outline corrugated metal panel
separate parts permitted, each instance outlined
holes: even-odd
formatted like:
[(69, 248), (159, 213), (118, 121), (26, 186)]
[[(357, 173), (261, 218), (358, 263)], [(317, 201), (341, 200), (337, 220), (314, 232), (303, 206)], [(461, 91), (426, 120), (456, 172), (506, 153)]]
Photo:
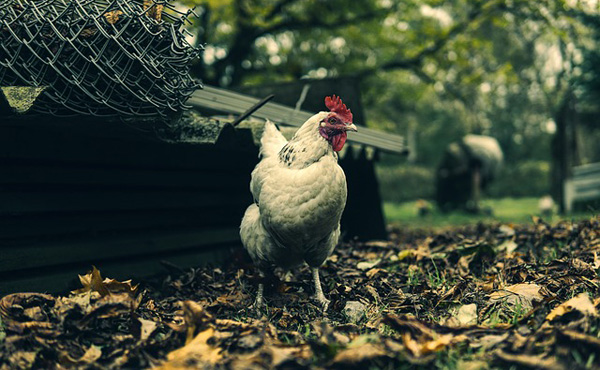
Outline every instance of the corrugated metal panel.
[[(230, 91), (209, 86), (205, 86), (203, 90), (196, 91), (187, 102), (195, 108), (206, 108), (222, 112), (240, 114), (244, 112), (258, 102), (260, 99)], [(388, 152), (401, 154), (405, 154), (407, 150), (403, 137), (401, 136), (374, 130), (364, 127), (360, 127), (358, 132), (350, 132), (348, 136), (348, 141), (359, 144), (373, 147)], [(298, 110), (279, 104), (270, 102), (253, 114), (255, 118), (269, 119), (274, 122), (294, 126), (300, 126), (315, 113), (307, 112), (302, 110)]]

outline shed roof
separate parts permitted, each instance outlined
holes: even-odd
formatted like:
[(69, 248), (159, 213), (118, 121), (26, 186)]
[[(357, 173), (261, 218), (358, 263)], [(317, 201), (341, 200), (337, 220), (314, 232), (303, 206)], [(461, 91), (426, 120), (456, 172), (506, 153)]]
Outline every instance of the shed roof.
[[(198, 109), (209, 109), (221, 112), (237, 114), (243, 113), (249, 108), (257, 103), (259, 99), (250, 96), (227, 90), (205, 85), (203, 90), (196, 91), (190, 98), (187, 103)], [(406, 154), (408, 149), (402, 136), (375, 130), (364, 127), (360, 127), (359, 132), (350, 132), (347, 139), (351, 143), (369, 146), (387, 152), (399, 154)], [(281, 104), (269, 102), (260, 109), (253, 113), (252, 117), (270, 120), (280, 124), (299, 127), (310, 117), (315, 113), (302, 110), (297, 110)]]

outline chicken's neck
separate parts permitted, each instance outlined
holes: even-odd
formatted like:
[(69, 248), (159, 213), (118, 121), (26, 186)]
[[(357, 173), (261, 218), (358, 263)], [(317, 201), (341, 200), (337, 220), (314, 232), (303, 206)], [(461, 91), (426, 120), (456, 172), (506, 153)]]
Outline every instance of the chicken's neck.
[(296, 169), (305, 168), (318, 161), (325, 156), (333, 156), (337, 161), (337, 155), (333, 150), (330, 143), (319, 133), (317, 125), (303, 125), (289, 142), (283, 147), (279, 153), (279, 161), (285, 166)]

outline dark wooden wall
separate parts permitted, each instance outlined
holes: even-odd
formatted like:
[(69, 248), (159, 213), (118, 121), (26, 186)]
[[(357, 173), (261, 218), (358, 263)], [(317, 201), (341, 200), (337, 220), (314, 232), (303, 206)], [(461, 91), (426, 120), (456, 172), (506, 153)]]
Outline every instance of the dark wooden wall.
[(343, 236), (345, 240), (349, 240), (355, 237), (362, 241), (373, 240), (383, 240), (387, 239), (386, 223), (382, 207), (381, 196), (378, 182), (374, 167), (375, 163), (373, 159), (368, 159), (364, 148), (359, 149), (359, 153), (355, 153), (353, 147), (349, 147), (347, 153), (339, 162), (346, 175), (348, 186), (348, 198), (345, 210), (343, 214), (341, 224)]
[(106, 275), (116, 278), (129, 278), (155, 273), (161, 269), (159, 260), (166, 260), (183, 267), (197, 265), (229, 255), (230, 249), (239, 246), (238, 226), (244, 211), (251, 201), (248, 185), (251, 171), (257, 160), (257, 148), (253, 147), (248, 130), (224, 130), (217, 144), (170, 143), (158, 138), (154, 131), (144, 131), (121, 122), (95, 122), (88, 120), (0, 118), (0, 295), (15, 291), (37, 290), (60, 291), (70, 288), (69, 283), (76, 281), (77, 273), (85, 273), (93, 263)]
[[(244, 210), (252, 201), (249, 189), (250, 174), (259, 158), (249, 130), (225, 126), (215, 144), (192, 143), (177, 141), (166, 141), (152, 130), (143, 129), (143, 125), (132, 126), (124, 122), (102, 122), (89, 119), (30, 118), (0, 118), (0, 295), (18, 291), (62, 291), (77, 287), (77, 274), (86, 273), (94, 263), (106, 277), (125, 279), (147, 276), (163, 270), (160, 261), (168, 261), (183, 268), (210, 262), (218, 263), (231, 255), (231, 250), (240, 247), (238, 228)], [(349, 152), (340, 162), (346, 172), (349, 184), (349, 199), (342, 221), (343, 234), (347, 239), (357, 236), (362, 240), (385, 238), (385, 225), (372, 161), (349, 148)]]

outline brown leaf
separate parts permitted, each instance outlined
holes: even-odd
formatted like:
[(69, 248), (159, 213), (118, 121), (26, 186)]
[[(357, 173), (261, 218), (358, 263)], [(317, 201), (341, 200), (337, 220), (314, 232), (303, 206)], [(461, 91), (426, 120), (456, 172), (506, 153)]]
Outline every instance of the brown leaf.
[(423, 337), (417, 339), (413, 338), (409, 332), (402, 333), (403, 342), (407, 349), (409, 349), (415, 357), (421, 357), (430, 354), (430, 353), (439, 351), (451, 345), (465, 341), (469, 338), (463, 335), (443, 334), (430, 339)]
[(157, 323), (153, 321), (144, 319), (142, 318), (138, 318), (138, 322), (139, 321), (141, 325), (140, 332), (140, 341), (144, 341), (148, 339), (156, 329), (157, 327)]
[(152, 0), (144, 0), (143, 5), (144, 9), (147, 10), (146, 13), (149, 17), (159, 21), (161, 20), (161, 16), (164, 8), (164, 5), (156, 3)]
[(535, 302), (541, 302), (544, 297), (540, 294), (541, 286), (531, 283), (519, 283), (521, 284), (516, 284), (506, 287), (502, 290), (491, 293), (489, 297), (491, 301), (503, 301), (513, 306), (521, 303), (522, 308), (526, 310), (530, 310)]
[(376, 359), (388, 355), (381, 344), (370, 343), (366, 343), (359, 346), (350, 347), (337, 353), (333, 360), (333, 364), (340, 366), (341, 365), (351, 365), (356, 366), (362, 362)]
[(369, 270), (366, 273), (367, 278), (372, 279), (383, 275), (387, 275), (387, 271), (383, 269), (379, 268), (373, 268)]
[(8, 358), (12, 367), (14, 368), (21, 369), (30, 369), (32, 368), (37, 356), (37, 351), (19, 351), (11, 354)]
[(123, 13), (121, 10), (117, 10), (109, 12), (108, 12), (104, 14), (105, 19), (106, 19), (109, 24), (114, 25), (119, 19), (120, 15), (124, 14)]
[(265, 348), (265, 352), (269, 354), (271, 359), (271, 367), (276, 368), (280, 366), (289, 362), (296, 362), (299, 360), (307, 360), (311, 358), (312, 354), (308, 345), (302, 345), (293, 347), (287, 346), (277, 346), (273, 345)]
[(210, 322), (214, 321), (214, 317), (209, 313), (205, 310), (203, 306), (193, 301), (187, 301), (182, 302), (182, 307), (184, 315), (184, 319), (187, 330), (186, 344), (191, 342), (194, 337), (194, 333), (198, 330), (203, 330)]
[(596, 353), (600, 352), (600, 340), (599, 338), (588, 335), (572, 330), (566, 330), (558, 332), (567, 339), (569, 343), (574, 342), (578, 342), (579, 344), (583, 344), (593, 349)]
[(57, 324), (52, 322), (48, 322), (48, 318), (41, 308), (46, 306), (51, 307), (56, 304), (56, 299), (50, 295), (38, 293), (15, 293), (3, 297), (0, 301), (0, 318), (6, 329), (8, 331), (20, 334), (31, 333), (48, 337), (57, 337), (60, 333), (57, 329)]
[(94, 363), (102, 356), (102, 352), (101, 348), (95, 345), (91, 345), (80, 358), (73, 358), (70, 354), (66, 354), (62, 357), (61, 362), (71, 365), (80, 366), (92, 364)]
[(563, 367), (558, 364), (555, 358), (546, 358), (542, 355), (514, 354), (508, 353), (501, 350), (498, 350), (493, 354), (500, 359), (507, 362), (516, 364), (530, 368), (534, 369), (555, 370), (563, 369)]
[(47, 304), (54, 305), (55, 299), (52, 295), (40, 293), (15, 293), (4, 296), (0, 301), (0, 317), (5, 321), (10, 320), (16, 312), (31, 307), (37, 307), (42, 304)]
[(586, 315), (593, 316), (597, 316), (598, 314), (596, 309), (594, 305), (589, 298), (588, 293), (581, 293), (573, 298), (572, 298), (556, 307), (546, 316), (546, 321), (551, 321), (569, 312), (576, 310)]
[(109, 294), (108, 289), (104, 286), (102, 277), (99, 270), (94, 266), (92, 266), (92, 270), (85, 275), (78, 275), (81, 283), (83, 287), (71, 293), (78, 294), (83, 293), (89, 291), (95, 291), (99, 293), (103, 297)]
[(460, 327), (467, 326), (476, 325), (478, 317), (477, 314), (477, 305), (473, 303), (473, 304), (464, 305), (458, 308), (452, 316), (447, 320), (445, 324), (452, 327)]
[(183, 347), (173, 351), (167, 355), (167, 361), (157, 368), (162, 370), (187, 369), (191, 366), (201, 368), (211, 367), (217, 364), (223, 357), (222, 349), (208, 343), (215, 334), (215, 329), (210, 327), (201, 332)]

